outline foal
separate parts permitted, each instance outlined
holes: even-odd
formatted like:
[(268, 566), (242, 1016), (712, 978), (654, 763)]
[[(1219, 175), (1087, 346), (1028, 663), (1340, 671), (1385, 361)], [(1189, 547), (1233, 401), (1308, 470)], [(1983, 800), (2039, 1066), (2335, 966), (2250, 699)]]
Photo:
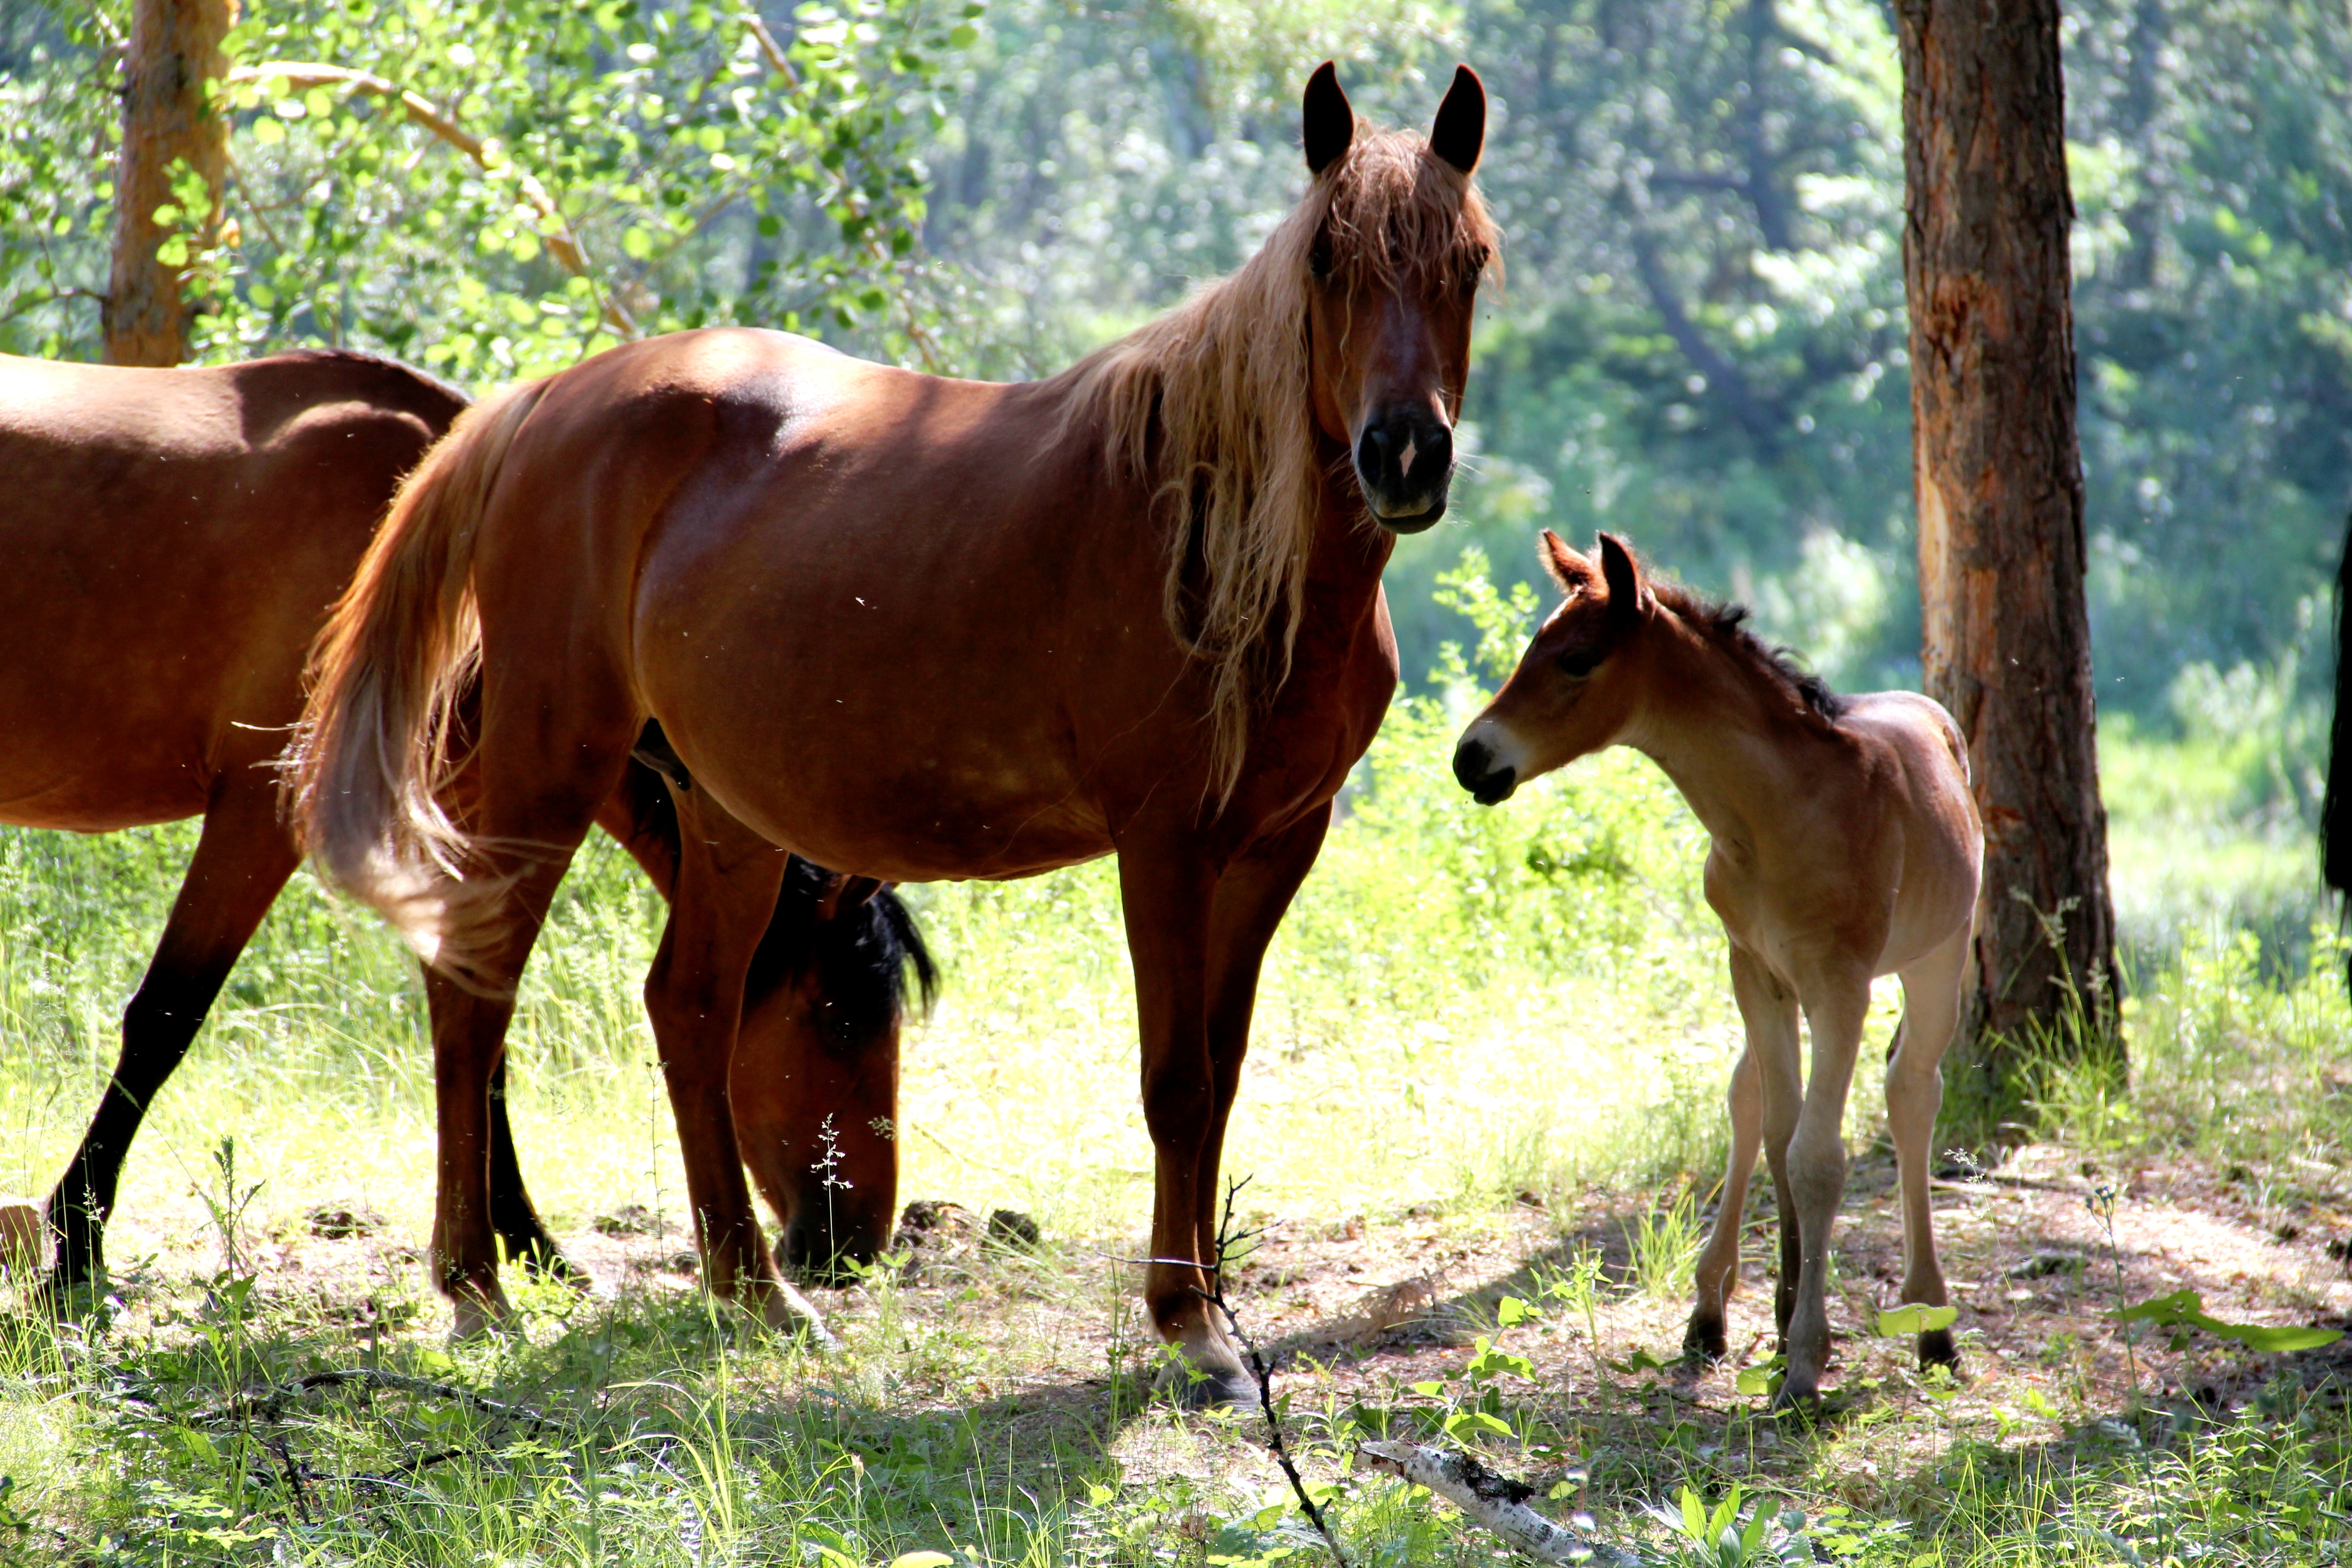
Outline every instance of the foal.
[[(1961, 734), (1938, 704), (1910, 691), (1839, 697), (1763, 645), (1740, 624), (1746, 613), (1647, 577), (1622, 541), (1601, 533), (1597, 564), (1546, 531), (1542, 554), (1567, 599), (1538, 633), (1509, 681), (1462, 736), (1454, 763), (1457, 779), (1484, 805), (1505, 801), (1520, 783), (1615, 743), (1634, 745), (1665, 770), (1710, 835), (1705, 893), (1727, 931), (1733, 987), (1748, 1038), (1729, 1087), (1732, 1151), (1716, 1227), (1700, 1258), (1685, 1351), (1716, 1360), (1726, 1352), (1725, 1304), (1736, 1277), (1745, 1189), (1762, 1142), (1782, 1216), (1776, 1319), (1787, 1361), (1783, 1403), (1814, 1402), (1830, 1340), (1823, 1297), (1829, 1241), (1847, 1169), (1840, 1126), (1875, 975), (1899, 973), (1906, 1007), (1890, 1054), (1885, 1089), (1902, 1187), (1906, 1262), (1900, 1301), (1942, 1307), (1947, 1298), (1931, 1233), (1927, 1165), (1979, 886), (1982, 837)], [(1948, 1329), (1919, 1334), (1922, 1363), (1957, 1362)], [(1800, 1085), (1799, 1008), (1811, 1030), (1811, 1079)]]

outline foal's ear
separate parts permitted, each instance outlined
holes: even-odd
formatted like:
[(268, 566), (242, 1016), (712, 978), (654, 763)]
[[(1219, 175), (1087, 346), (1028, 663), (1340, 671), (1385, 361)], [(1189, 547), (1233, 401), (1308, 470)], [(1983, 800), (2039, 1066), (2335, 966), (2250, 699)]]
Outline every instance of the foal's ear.
[(1625, 626), (1647, 613), (1652, 597), (1638, 563), (1629, 547), (1614, 534), (1600, 532), (1598, 538), (1602, 574), (1608, 586), (1611, 621)]
[(1433, 153), (1465, 176), (1474, 171), (1482, 152), (1487, 100), (1480, 78), (1465, 64), (1458, 64), (1451, 87), (1440, 105), (1429, 139)]
[(1540, 554), (1548, 573), (1564, 592), (1572, 595), (1589, 585), (1592, 575), (1592, 568), (1588, 559), (1577, 552), (1551, 530), (1542, 530)]
[(1334, 62), (1326, 60), (1313, 71), (1305, 89), (1302, 109), (1302, 143), (1309, 173), (1318, 174), (1348, 152), (1354, 135), (1355, 119), (1352, 108), (1339, 82)]

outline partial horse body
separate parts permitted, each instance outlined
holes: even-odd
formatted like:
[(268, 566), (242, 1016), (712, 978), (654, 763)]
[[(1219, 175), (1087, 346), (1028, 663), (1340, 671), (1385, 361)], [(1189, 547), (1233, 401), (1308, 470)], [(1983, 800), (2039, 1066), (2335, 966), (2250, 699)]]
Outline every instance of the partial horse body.
[[(2335, 698), (2331, 717), (2329, 762), (2321, 806), (2320, 836), (2323, 880), (2340, 896), (2352, 895), (2352, 666), (2344, 650), (2352, 644), (2352, 522), (2348, 522), (2336, 582), (2336, 653)], [(2347, 984), (2352, 984), (2352, 960), (2347, 960)]]
[[(1596, 563), (1544, 532), (1545, 563), (1566, 595), (1500, 692), (1463, 734), (1454, 764), (1459, 782), (1485, 805), (1506, 800), (1519, 784), (1612, 744), (1632, 744), (1663, 767), (1711, 836), (1704, 888), (1729, 938), (1732, 983), (1748, 1037), (1728, 1092), (1733, 1146), (1715, 1228), (1700, 1258), (1686, 1350), (1713, 1360), (1726, 1354), (1725, 1304), (1737, 1277), (1745, 1195), (1760, 1144), (1773, 1177), (1781, 1225), (1775, 1320), (1788, 1360), (1783, 1401), (1814, 1401), (1830, 1344), (1824, 1294), (1829, 1242), (1847, 1170), (1841, 1124), (1875, 976), (1900, 974), (1906, 1010), (1890, 1051), (1885, 1092), (1902, 1190), (1906, 1261), (1899, 1301), (1941, 1308), (1948, 1299), (1933, 1241), (1927, 1181), (1943, 1055), (1954, 1033), (1981, 866), (1982, 829), (1969, 788), (1965, 743), (1948, 714), (1927, 697), (1902, 691), (1840, 698), (1757, 641), (1740, 624), (1744, 613), (1648, 577), (1622, 542), (1603, 533)], [(1956, 1362), (1948, 1329), (1919, 1335), (1922, 1363)], [(1811, 1072), (1801, 1066), (1799, 1013), (1811, 1033)]]
[[(349, 353), (299, 353), (216, 369), (154, 370), (98, 367), (0, 357), (0, 540), (13, 569), (0, 577), (0, 823), (95, 833), (203, 815), (199, 845), (148, 971), (125, 1012), (121, 1059), (85, 1137), (46, 1206), (58, 1246), (48, 1289), (61, 1302), (102, 1270), (102, 1237), (127, 1152), (146, 1109), (182, 1058), (226, 977), (300, 858), (291, 829), (280, 819), (278, 757), (300, 711), (302, 663), (328, 607), (349, 582), (397, 484), (467, 405), (457, 392), (393, 362)], [(813, 1264), (887, 1246), (896, 1152), (870, 1123), (893, 1110), (902, 956), (921, 952), (893, 898), (818, 919), (825, 895), (799, 869), (770, 927), (767, 983), (736, 1074), (761, 1125), (742, 1144), (785, 1226), (786, 1251)], [(510, 1254), (562, 1271), (562, 1259), (531, 1206), (508, 1131), (501, 1060), (490, 1078), (484, 1200), (493, 1233)], [(635, 765), (598, 816), (666, 888), (678, 851), (662, 781)], [(856, 1200), (826, 1207), (803, 1168), (810, 1133), (827, 1112), (840, 1122)]]
[[(1380, 725), (1397, 672), (1379, 575), (1396, 533), (1427, 528), (1444, 512), (1475, 297), (1494, 238), (1469, 182), (1484, 130), (1484, 92), (1460, 69), (1429, 138), (1361, 132), (1328, 64), (1305, 96), (1308, 194), (1252, 261), (1167, 316), (1048, 381), (1005, 386), (909, 374), (772, 331), (704, 330), (622, 347), (478, 407), (412, 480), (327, 633), (299, 754), (301, 821), (324, 874), (380, 907), (488, 998), (510, 992), (570, 855), (650, 719), (689, 774), (673, 914), (646, 996), (685, 1144), (708, 1280), (775, 1315), (730, 1135), (727, 1068), (744, 985), (783, 863), (777, 846), (881, 879), (1022, 877), (1116, 852), (1139, 1005), (1143, 1098), (1158, 1167), (1147, 1299), (1162, 1334), (1184, 1347), (1195, 1397), (1236, 1398), (1247, 1388), (1230, 1335), (1205, 1305), (1218, 1166), (1265, 946), (1321, 844), (1334, 795)], [(444, 1166), (442, 1247), (461, 1298), (497, 1289), (472, 1168)], [(504, 1017), (489, 1001), (467, 1029), (442, 1033), (446, 1104), (477, 1104)], [(478, 805), (461, 824), (435, 807), (434, 781), (462, 770), (479, 776)], [(449, 704), (479, 670), (479, 735), (452, 746)]]

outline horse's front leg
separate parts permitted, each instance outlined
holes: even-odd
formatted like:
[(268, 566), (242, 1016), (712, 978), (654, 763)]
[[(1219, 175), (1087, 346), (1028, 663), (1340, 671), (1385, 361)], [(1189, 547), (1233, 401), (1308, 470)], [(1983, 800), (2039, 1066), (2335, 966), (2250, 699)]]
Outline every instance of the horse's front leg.
[(1191, 1405), (1244, 1402), (1254, 1393), (1228, 1330), (1205, 1298), (1213, 1262), (1202, 1244), (1202, 1218), (1213, 1202), (1214, 1154), (1210, 1134), (1217, 1121), (1216, 1069), (1207, 1041), (1208, 941), (1218, 874), (1181, 841), (1120, 848), (1120, 881), (1137, 997), (1141, 1048), (1141, 1089), (1146, 1121), (1155, 1147), (1155, 1200), (1144, 1296), (1161, 1339), (1181, 1347), (1182, 1363), (1163, 1376), (1162, 1385)]
[(1218, 883), (1212, 902), (1208, 955), (1207, 1039), (1215, 1096), (1205, 1140), (1197, 1226), (1200, 1258), (1217, 1264), (1222, 1197), (1218, 1190), (1223, 1142), (1246, 1054), (1262, 960), (1288, 907), (1318, 856), (1331, 818), (1328, 802), (1292, 827), (1258, 846), (1231, 865)]
[(1802, 992), (1811, 1040), (1811, 1058), (1800, 1116), (1787, 1150), (1788, 1184), (1795, 1210), (1781, 1218), (1785, 1227), (1793, 1220), (1800, 1241), (1800, 1267), (1794, 1310), (1788, 1328), (1788, 1373), (1779, 1399), (1786, 1405), (1815, 1402), (1831, 1344), (1825, 1297), (1830, 1243), (1848, 1168), (1842, 1123), (1870, 998), (1866, 969), (1825, 975), (1807, 984)]
[(822, 1342), (828, 1337), (814, 1310), (780, 1277), (765, 1248), (740, 1160), (729, 1093), (730, 1059), (739, 1036), (747, 969), (775, 908), (787, 857), (695, 792), (679, 797), (679, 857), (671, 912), (644, 992), (677, 1124), (707, 1289), (722, 1300), (738, 1300), (776, 1330), (807, 1328)]

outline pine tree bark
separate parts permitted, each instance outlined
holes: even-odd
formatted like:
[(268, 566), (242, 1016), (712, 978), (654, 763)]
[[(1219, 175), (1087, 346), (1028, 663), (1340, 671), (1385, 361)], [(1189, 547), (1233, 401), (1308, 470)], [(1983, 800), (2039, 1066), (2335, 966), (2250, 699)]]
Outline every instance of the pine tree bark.
[(2066, 175), (2058, 0), (1895, 0), (1903, 73), (1906, 189), (1905, 247), (1926, 685), (1968, 735), (1976, 795), (1987, 828), (1985, 879), (1960, 1050), (1998, 1105), (2022, 1090), (2021, 1055), (2038, 1038), (2070, 1053), (2114, 1048), (2110, 1016), (2117, 981), (2084, 578), (2085, 560), (2068, 245), (2074, 210)]
[(157, 209), (176, 204), (172, 170), (182, 161), (203, 178), (211, 205), (188, 242), (193, 249), (209, 246), (216, 231), (226, 159), (226, 120), (206, 104), (205, 84), (227, 74), (224, 40), (234, 18), (231, 0), (133, 0), (128, 56), (122, 143), (116, 182), (116, 224), (110, 289), (103, 313), (104, 352), (108, 363), (169, 367), (185, 358), (192, 310), (185, 298), (186, 266), (163, 260), (158, 250), (181, 226), (158, 225)]

